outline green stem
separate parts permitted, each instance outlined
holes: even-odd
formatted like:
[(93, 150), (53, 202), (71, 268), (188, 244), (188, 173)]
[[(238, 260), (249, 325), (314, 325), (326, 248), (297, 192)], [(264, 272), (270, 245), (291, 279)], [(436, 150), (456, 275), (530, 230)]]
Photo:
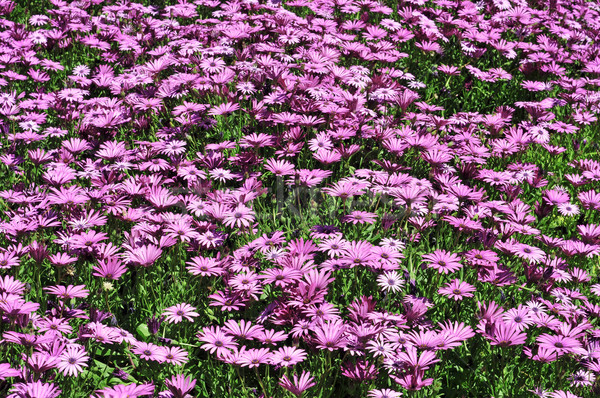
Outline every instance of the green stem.
[(266, 389), (258, 371), (258, 368), (256, 367), (254, 368), (255, 374), (256, 376), (263, 392), (265, 398), (268, 398), (269, 396), (267, 393)]
[(248, 391), (246, 387), (244, 379), (241, 375), (240, 373), (239, 366), (235, 366), (235, 369), (238, 377), (242, 385), (242, 387), (245, 396), (249, 396)]

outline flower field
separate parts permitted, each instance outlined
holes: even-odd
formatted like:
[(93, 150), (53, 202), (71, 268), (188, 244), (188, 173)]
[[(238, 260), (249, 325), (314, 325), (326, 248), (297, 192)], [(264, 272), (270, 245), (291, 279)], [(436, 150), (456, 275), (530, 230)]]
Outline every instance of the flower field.
[(600, 396), (600, 141), (600, 6), (595, 1), (573, 0), (188, 0), (78, 0), (0, 0), (0, 398), (234, 397), (431, 398), (594, 397)]

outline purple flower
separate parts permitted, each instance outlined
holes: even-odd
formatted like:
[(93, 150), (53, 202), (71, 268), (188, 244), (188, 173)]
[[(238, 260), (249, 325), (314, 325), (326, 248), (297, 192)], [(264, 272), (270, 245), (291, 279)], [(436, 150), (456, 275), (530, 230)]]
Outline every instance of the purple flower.
[(305, 351), (301, 349), (294, 347), (281, 347), (276, 351), (272, 352), (270, 360), (271, 364), (278, 366), (287, 367), (292, 366), (296, 364), (305, 360), (307, 356)]
[(195, 307), (185, 303), (181, 303), (174, 306), (166, 308), (163, 314), (167, 322), (172, 323), (179, 323), (185, 318), (186, 320), (193, 321), (193, 318), (200, 315), (195, 311)]
[(455, 279), (443, 287), (438, 289), (438, 293), (454, 299), (456, 301), (461, 300), (466, 297), (473, 297), (472, 291), (473, 292), (477, 290), (471, 285), (465, 282), (463, 282), (457, 279)]
[(60, 360), (57, 365), (57, 368), (65, 375), (76, 376), (83, 371), (83, 367), (87, 367), (87, 360), (89, 359), (85, 350), (82, 346), (68, 346), (63, 353), (59, 356)]
[(196, 379), (192, 379), (191, 376), (186, 377), (182, 374), (178, 374), (164, 381), (168, 389), (173, 395), (174, 398), (184, 398), (189, 392), (193, 390), (196, 384)]
[(295, 373), (293, 376), (293, 381), (288, 378), (287, 375), (282, 376), (278, 384), (285, 389), (293, 394), (297, 397), (301, 396), (303, 392), (316, 385), (314, 381), (313, 377), (311, 377), (310, 372), (303, 371), (299, 378)]
[(377, 278), (378, 285), (380, 286), (383, 291), (397, 292), (401, 290), (405, 283), (401, 276), (395, 271), (389, 271), (385, 272)]
[(322, 349), (332, 351), (346, 346), (347, 340), (344, 336), (346, 328), (345, 323), (340, 319), (329, 322), (323, 322), (319, 325), (316, 326), (314, 330), (316, 347)]
[(430, 254), (423, 255), (423, 260), (428, 263), (428, 267), (435, 269), (440, 273), (449, 274), (447, 273), (452, 273), (462, 268), (462, 264), (459, 262), (459, 258), (456, 254), (447, 252), (443, 250), (437, 250)]
[(553, 351), (555, 351), (558, 355), (572, 353), (581, 353), (585, 350), (582, 350), (582, 344), (576, 339), (571, 337), (558, 335), (550, 335), (546, 333), (539, 335), (536, 340), (541, 348), (544, 348)]
[(65, 286), (52, 286), (43, 288), (49, 293), (58, 296), (62, 299), (84, 298), (89, 295), (89, 290), (85, 289), (85, 285), (76, 285), (78, 286), (71, 285)]
[(216, 353), (217, 356), (222, 356), (229, 352), (229, 350), (237, 347), (237, 345), (232, 337), (226, 334), (221, 328), (215, 327), (211, 327), (207, 328), (204, 328), (202, 332), (197, 336), (200, 341), (205, 343), (201, 348), (208, 351), (211, 353)]

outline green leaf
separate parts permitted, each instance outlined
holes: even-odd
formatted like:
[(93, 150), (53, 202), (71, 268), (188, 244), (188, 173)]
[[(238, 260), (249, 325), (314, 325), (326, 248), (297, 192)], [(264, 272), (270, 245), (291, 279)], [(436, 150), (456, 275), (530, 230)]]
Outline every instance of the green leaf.
[(115, 377), (109, 378), (108, 385), (114, 385), (123, 384), (123, 380), (119, 378)]
[(107, 368), (108, 369), (112, 370), (114, 368), (112, 368), (106, 364), (98, 360), (94, 359), (94, 365), (99, 368), (103, 370), (104, 372)]
[(139, 336), (141, 336), (145, 341), (151, 335), (146, 324), (142, 323), (136, 328), (136, 330)]
[(210, 320), (213, 321), (218, 321), (218, 318), (214, 315), (214, 311), (212, 309), (208, 308), (205, 311), (205, 315), (207, 315)]

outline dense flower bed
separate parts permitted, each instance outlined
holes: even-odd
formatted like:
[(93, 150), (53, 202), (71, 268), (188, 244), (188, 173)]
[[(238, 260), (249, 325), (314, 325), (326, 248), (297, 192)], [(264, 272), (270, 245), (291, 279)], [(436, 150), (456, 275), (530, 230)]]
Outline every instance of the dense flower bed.
[(388, 1), (360, 0), (253, 0), (169, 2), (0, 0), (0, 208), (0, 396), (17, 397), (364, 397), (593, 397), (600, 393), (600, 287), (598, 270), (600, 250), (600, 125), (600, 6), (581, 0)]

